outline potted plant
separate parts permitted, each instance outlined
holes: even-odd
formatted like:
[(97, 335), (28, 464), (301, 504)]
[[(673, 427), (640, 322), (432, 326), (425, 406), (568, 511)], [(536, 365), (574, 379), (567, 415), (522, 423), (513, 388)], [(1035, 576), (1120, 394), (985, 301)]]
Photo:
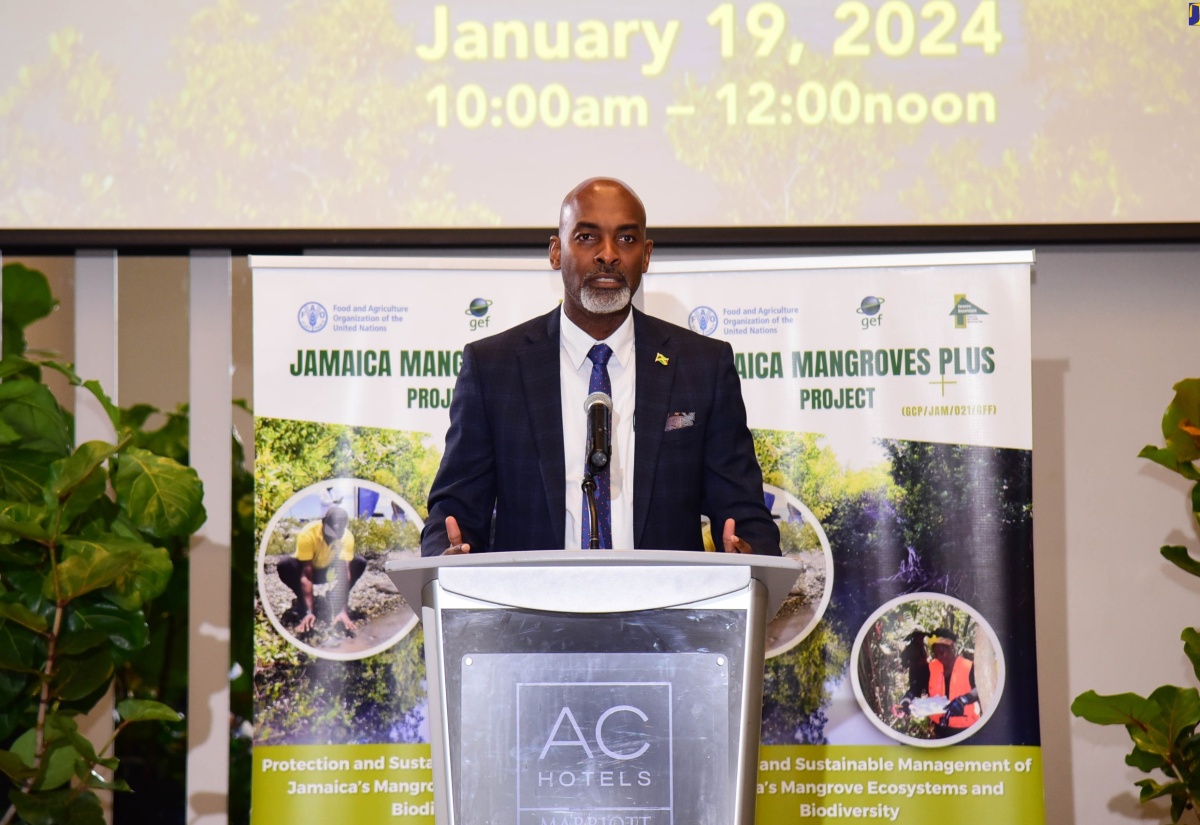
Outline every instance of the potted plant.
[[(1089, 690), (1076, 698), (1070, 707), (1074, 714), (1096, 724), (1125, 726), (1133, 742), (1133, 749), (1126, 758), (1126, 763), (1154, 776), (1138, 781), (1141, 802), (1168, 796), (1171, 801), (1171, 822), (1178, 823), (1189, 811), (1196, 817), (1200, 788), (1200, 691), (1195, 687), (1163, 685), (1144, 697), (1132, 692), (1103, 696)], [(1161, 420), (1165, 447), (1145, 446), (1139, 454), (1193, 482), (1190, 498), (1193, 516), (1200, 518), (1200, 475), (1196, 462), (1200, 457), (1200, 379), (1187, 379), (1175, 385), (1175, 396)], [(1200, 563), (1182, 546), (1162, 546), (1161, 555), (1190, 575), (1200, 577)], [(1186, 627), (1181, 634), (1185, 652), (1200, 679), (1200, 630)]]
[[(148, 643), (145, 605), (165, 590), (173, 569), (167, 544), (194, 532), (204, 520), (201, 483), (193, 470), (138, 444), (138, 431), (95, 381), (83, 381), (69, 365), (25, 353), (24, 327), (49, 313), (56, 304), (42, 275), (21, 265), (8, 265), (3, 272), (3, 357), (0, 363), (0, 781), (6, 796), (0, 802), (0, 825), (12, 822), (100, 825), (104, 819), (96, 789), (129, 790), (124, 781), (105, 779), (96, 768), (116, 769), (111, 740), (97, 748), (79, 733), (76, 717), (90, 710), (108, 690), (118, 667)], [(118, 435), (114, 442), (75, 443), (72, 419), (41, 380), (44, 370), (55, 370), (92, 393), (107, 413)], [(151, 720), (178, 722), (181, 716), (167, 705), (146, 699), (123, 699), (117, 703), (114, 739), (130, 724)]]

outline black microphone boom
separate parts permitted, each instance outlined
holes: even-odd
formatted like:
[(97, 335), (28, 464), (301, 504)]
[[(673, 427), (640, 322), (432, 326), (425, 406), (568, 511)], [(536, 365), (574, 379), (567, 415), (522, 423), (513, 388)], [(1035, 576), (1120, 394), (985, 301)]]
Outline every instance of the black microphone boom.
[(599, 472), (607, 468), (611, 455), (612, 444), (611, 439), (612, 399), (608, 394), (601, 392), (594, 392), (585, 399), (585, 408), (588, 418), (588, 441), (587, 452), (589, 465), (593, 472)]

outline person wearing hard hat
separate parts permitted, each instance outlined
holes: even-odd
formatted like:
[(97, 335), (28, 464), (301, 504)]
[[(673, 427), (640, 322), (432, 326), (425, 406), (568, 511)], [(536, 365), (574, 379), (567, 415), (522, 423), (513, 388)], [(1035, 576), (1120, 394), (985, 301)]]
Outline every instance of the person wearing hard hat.
[(927, 637), (932, 656), (929, 662), (929, 678), (928, 695), (932, 697), (945, 697), (950, 700), (944, 713), (934, 714), (929, 717), (935, 726), (935, 735), (939, 738), (952, 736), (976, 723), (980, 717), (979, 695), (975, 683), (973, 661), (957, 654), (957, 634), (945, 627), (939, 627)]

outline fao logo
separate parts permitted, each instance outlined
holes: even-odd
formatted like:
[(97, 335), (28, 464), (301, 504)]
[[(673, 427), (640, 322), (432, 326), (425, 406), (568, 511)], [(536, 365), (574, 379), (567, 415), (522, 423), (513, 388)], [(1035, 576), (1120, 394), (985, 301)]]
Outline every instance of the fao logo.
[(328, 319), (328, 312), (322, 304), (315, 302), (308, 302), (301, 307), (298, 314), (298, 320), (301, 327), (306, 331), (312, 333), (318, 332), (326, 326)]
[(688, 325), (691, 330), (705, 336), (710, 336), (714, 334), (717, 328), (718, 322), (718, 317), (714, 310), (706, 306), (701, 306), (694, 309), (689, 316), (688, 321)]
[(1189, 26), (1196, 26), (1200, 25), (1200, 3), (1189, 3), (1189, 15), (1188, 22)]

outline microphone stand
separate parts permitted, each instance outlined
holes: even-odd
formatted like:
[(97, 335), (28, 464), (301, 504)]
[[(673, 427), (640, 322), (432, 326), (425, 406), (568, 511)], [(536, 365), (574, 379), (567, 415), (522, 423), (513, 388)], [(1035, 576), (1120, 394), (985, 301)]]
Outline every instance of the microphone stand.
[(596, 488), (595, 478), (590, 470), (584, 473), (582, 484), (582, 490), (588, 505), (589, 523), (589, 549), (594, 550), (600, 549), (600, 542), (597, 511), (594, 497)]

